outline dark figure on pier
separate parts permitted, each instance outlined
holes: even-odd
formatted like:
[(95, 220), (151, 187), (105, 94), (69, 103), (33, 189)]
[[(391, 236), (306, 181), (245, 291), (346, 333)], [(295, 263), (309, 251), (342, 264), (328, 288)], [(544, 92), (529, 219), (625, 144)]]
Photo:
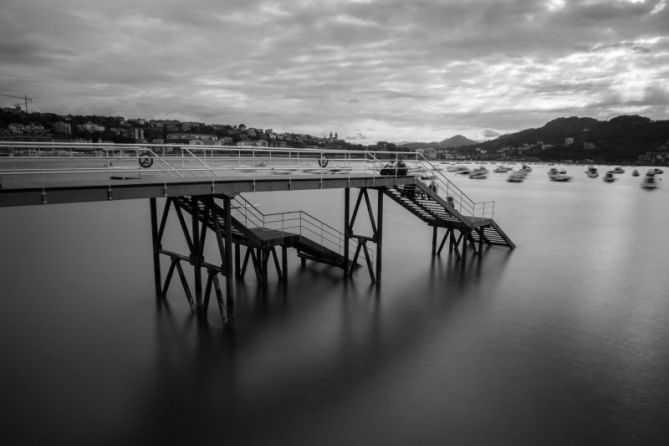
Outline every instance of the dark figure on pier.
[(405, 163), (400, 159), (396, 164), (393, 162), (387, 163), (389, 164), (384, 165), (380, 172), (381, 175), (394, 176), (403, 176), (407, 175), (408, 169)]
[(413, 200), (416, 196), (416, 185), (414, 184), (406, 184), (403, 189), (403, 194), (408, 198)]

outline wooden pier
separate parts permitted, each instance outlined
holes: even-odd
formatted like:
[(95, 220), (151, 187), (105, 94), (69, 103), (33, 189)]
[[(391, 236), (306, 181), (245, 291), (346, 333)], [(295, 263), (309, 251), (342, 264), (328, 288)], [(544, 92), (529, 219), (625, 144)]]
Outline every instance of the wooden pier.
[[(318, 262), (342, 269), (344, 278), (349, 278), (357, 267), (365, 267), (373, 284), (382, 280), (383, 197), (387, 196), (432, 228), (432, 255), (440, 255), (447, 244), (449, 252), (466, 262), (468, 247), (474, 255), (483, 255), (483, 245), (516, 246), (494, 220), (494, 203), (475, 203), (428, 161), (413, 153), (323, 151), (312, 149), (278, 149), (157, 146), (105, 145), (100, 157), (101, 145), (67, 145), (70, 157), (53, 156), (53, 144), (25, 143), (0, 143), (0, 187), (0, 206), (16, 206), (135, 199), (148, 199), (151, 219), (155, 291), (158, 299), (165, 299), (176, 272), (189, 303), (196, 314), (206, 314), (211, 298), (215, 295), (221, 316), (226, 323), (232, 320), (234, 278), (243, 279), (251, 268), (259, 284), (267, 284), (269, 268), (274, 268), (279, 280), (286, 280), (288, 249), (295, 250), (302, 262)], [(290, 211), (265, 215), (244, 197), (248, 192), (339, 189), (344, 191), (343, 230), (336, 229), (335, 222), (326, 223), (303, 211)], [(430, 187), (410, 172), (403, 175), (380, 175), (383, 165), (399, 156), (414, 157), (414, 165), (438, 173), (439, 188)], [(167, 221), (171, 218), (178, 220), (188, 252), (180, 253), (162, 246)], [(204, 249), (208, 234), (215, 239), (221, 263), (205, 260)], [(358, 233), (355, 223), (366, 214), (372, 234)], [(315, 168), (326, 155), (333, 161), (329, 169)], [(185, 263), (193, 270), (190, 282), (184, 269)], [(167, 258), (169, 265), (164, 275), (161, 258)], [(226, 279), (223, 288), (219, 279)]]

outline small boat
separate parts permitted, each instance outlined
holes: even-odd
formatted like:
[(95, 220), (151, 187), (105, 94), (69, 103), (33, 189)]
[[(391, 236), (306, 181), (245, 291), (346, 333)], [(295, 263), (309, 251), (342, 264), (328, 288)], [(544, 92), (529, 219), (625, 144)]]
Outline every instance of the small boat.
[(640, 175), (638, 170), (636, 169), (632, 172), (632, 176), (635, 176), (636, 177)]
[(658, 187), (658, 181), (655, 177), (655, 174), (647, 173), (644, 177), (642, 181), (641, 187), (644, 189), (650, 190), (655, 189)]
[(473, 171), (472, 171), (469, 176), (470, 179), (486, 179), (487, 177), (487, 169), (477, 169)]
[(651, 170), (655, 171), (654, 172), (654, 174), (663, 174), (663, 170), (659, 168), (655, 168)]
[(507, 179), (508, 182), (522, 182), (525, 178), (527, 174), (527, 173), (521, 170), (517, 170), (519, 171), (513, 171), (509, 176)]
[(600, 175), (599, 174), (596, 167), (592, 166), (591, 166), (586, 169), (586, 175), (590, 178), (596, 178)]
[(448, 167), (447, 167), (446, 171), (449, 172), (455, 173), (459, 173), (465, 170), (468, 170), (468, 168), (464, 166), (458, 165), (452, 165)]
[(527, 173), (531, 172), (532, 170), (533, 169), (529, 166), (525, 164), (523, 164), (521, 168), (521, 170), (526, 172)]
[(625, 172), (625, 170), (621, 167), (617, 166), (619, 167), (616, 167), (611, 171), (615, 174), (621, 174)]
[(548, 173), (549, 178), (551, 181), (564, 182), (571, 181), (572, 177), (568, 175), (566, 175), (566, 170), (562, 170), (560, 171), (559, 172), (557, 168), (551, 168)]
[(494, 169), (493, 172), (498, 173), (505, 173), (511, 170), (513, 168), (502, 165), (500, 165)]
[(613, 182), (617, 179), (616, 178), (614, 175), (613, 171), (607, 171), (603, 178), (604, 181), (607, 182)]

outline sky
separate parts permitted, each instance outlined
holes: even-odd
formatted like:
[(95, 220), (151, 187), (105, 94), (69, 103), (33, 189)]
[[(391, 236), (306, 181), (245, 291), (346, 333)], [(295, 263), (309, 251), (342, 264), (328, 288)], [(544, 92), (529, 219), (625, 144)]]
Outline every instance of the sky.
[[(544, 124), (557, 117), (578, 116), (606, 119), (622, 114), (639, 114), (657, 120), (669, 119), (669, 0), (302, 0), (280, 1), (246, 0), (0, 0), (0, 93), (33, 98), (29, 110), (65, 114), (96, 114), (151, 119), (175, 119), (220, 124), (239, 124), (278, 131), (325, 136), (332, 132), (352, 143), (438, 141), (460, 133), (477, 141)], [(11, 106), (18, 101), (0, 95), (0, 106)]]

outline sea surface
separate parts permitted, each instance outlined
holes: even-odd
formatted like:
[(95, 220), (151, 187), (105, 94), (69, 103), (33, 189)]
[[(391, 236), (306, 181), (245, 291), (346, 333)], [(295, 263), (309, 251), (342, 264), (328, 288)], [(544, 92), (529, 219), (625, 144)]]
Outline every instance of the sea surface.
[[(148, 200), (0, 208), (0, 345), (1, 445), (146, 445), (151, 444), (234, 445), (660, 445), (669, 440), (669, 188), (644, 191), (628, 166), (613, 184), (585, 177), (583, 166), (565, 166), (574, 179), (566, 184), (548, 181), (546, 165), (535, 165), (524, 183), (507, 183), (505, 174), (491, 173), (485, 181), (450, 175), (476, 201), (495, 200), (495, 219), (517, 245), (515, 250), (494, 246), (464, 263), (445, 252), (439, 257), (431, 257), (431, 229), (391, 200), (385, 198), (382, 283), (376, 288), (363, 267), (347, 283), (340, 270), (309, 262), (304, 269), (291, 249), (287, 284), (281, 284), (272, 271), (267, 288), (259, 287), (251, 274), (235, 285), (234, 327), (224, 328), (214, 299), (205, 322), (193, 316), (177, 279), (172, 284), (165, 305), (155, 302)], [(246, 197), (266, 212), (301, 209), (343, 229), (343, 190), (250, 194)], [(165, 238), (166, 248), (186, 252), (177, 223), (171, 220)], [(358, 231), (365, 231), (363, 213)], [(216, 252), (209, 238), (208, 253)]]

